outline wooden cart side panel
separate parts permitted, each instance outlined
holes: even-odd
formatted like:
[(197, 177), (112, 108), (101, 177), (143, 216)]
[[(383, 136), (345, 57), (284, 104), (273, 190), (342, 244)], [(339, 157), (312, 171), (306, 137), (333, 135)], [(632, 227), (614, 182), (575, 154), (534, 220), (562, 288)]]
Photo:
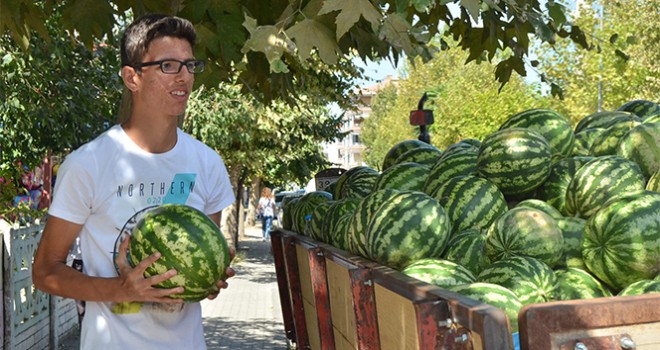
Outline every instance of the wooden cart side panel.
[(289, 290), (292, 308), (296, 339), (296, 344), (298, 349), (310, 349), (309, 340), (307, 332), (307, 327), (303, 302), (300, 277), (298, 266), (296, 247), (293, 236), (284, 236), (283, 245), (289, 285)]
[(375, 285), (375, 292), (378, 326), (380, 336), (381, 350), (407, 350), (420, 349), (418, 338), (416, 315), (415, 308), (412, 301), (377, 283)]
[(303, 300), (305, 321), (307, 330), (308, 330), (309, 349), (316, 350), (322, 349), (321, 344), (320, 335), (318, 331), (318, 322), (316, 309), (315, 305), (304, 299)]
[(357, 340), (355, 314), (353, 311), (353, 301), (350, 277), (347, 269), (326, 257), (326, 266), (330, 304), (335, 340), (338, 349), (357, 349)]
[(379, 328), (377, 314), (374, 285), (372, 277), (372, 270), (364, 268), (356, 268), (348, 271), (351, 281), (351, 289), (353, 296), (353, 309), (356, 321), (356, 328), (358, 344), (358, 349), (362, 350), (375, 349), (381, 349), (381, 344), (379, 336)]
[(628, 334), (636, 344), (636, 349), (660, 349), (660, 294), (648, 294), (637, 296), (599, 298), (588, 300), (578, 300), (527, 305), (521, 310), (519, 320), (521, 349), (525, 350), (540, 349), (558, 349), (564, 344), (591, 337), (602, 337), (610, 335), (619, 336), (623, 334)]
[(281, 307), (286, 337), (291, 341), (295, 341), (295, 331), (291, 301), (289, 293), (289, 284), (286, 269), (283, 246), (283, 233), (278, 230), (274, 230), (271, 234), (271, 243), (276, 275)]
[(322, 349), (334, 349), (335, 347), (332, 317), (328, 292), (327, 270), (324, 256), (322, 250), (318, 247), (308, 250), (308, 255), (311, 274), (312, 287), (314, 292), (317, 320), (321, 346)]

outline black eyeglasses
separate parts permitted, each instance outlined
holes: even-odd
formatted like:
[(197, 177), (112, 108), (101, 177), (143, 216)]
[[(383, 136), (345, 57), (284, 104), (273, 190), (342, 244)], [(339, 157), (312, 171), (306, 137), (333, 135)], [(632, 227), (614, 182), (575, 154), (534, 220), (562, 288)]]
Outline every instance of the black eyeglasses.
[(196, 60), (191, 60), (181, 61), (174, 59), (166, 59), (164, 60), (155, 61), (149, 62), (145, 62), (133, 65), (132, 64), (132, 68), (139, 69), (146, 66), (159, 65), (162, 72), (166, 74), (178, 74), (181, 70), (184, 65), (187, 68), (188, 72), (194, 74), (200, 73), (204, 71), (204, 61)]

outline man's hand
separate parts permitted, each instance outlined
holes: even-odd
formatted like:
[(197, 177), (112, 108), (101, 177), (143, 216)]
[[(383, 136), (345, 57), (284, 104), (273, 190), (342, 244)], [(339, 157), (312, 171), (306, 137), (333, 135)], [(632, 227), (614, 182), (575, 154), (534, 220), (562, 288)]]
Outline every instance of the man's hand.
[[(218, 292), (210, 294), (208, 297), (209, 300), (212, 300), (216, 298), (219, 294), (221, 289), (225, 289), (228, 287), (228, 283), (224, 280), (220, 280), (217, 282)], [(231, 277), (235, 276), (235, 271), (234, 269), (228, 266), (225, 271), (226, 277), (227, 279)], [(230, 247), (230, 262), (234, 260), (235, 256), (235, 251), (234, 249)]]
[(176, 304), (183, 303), (183, 299), (175, 299), (168, 296), (181, 293), (183, 293), (185, 288), (181, 287), (166, 289), (153, 287), (156, 285), (171, 278), (177, 274), (177, 270), (171, 269), (162, 274), (157, 275), (145, 278), (144, 273), (147, 268), (161, 257), (159, 252), (154, 253), (137, 264), (134, 268), (130, 266), (127, 256), (127, 251), (129, 246), (130, 236), (127, 235), (121, 243), (118, 252), (115, 262), (119, 268), (119, 277), (122, 291), (125, 293), (125, 301), (140, 301)]

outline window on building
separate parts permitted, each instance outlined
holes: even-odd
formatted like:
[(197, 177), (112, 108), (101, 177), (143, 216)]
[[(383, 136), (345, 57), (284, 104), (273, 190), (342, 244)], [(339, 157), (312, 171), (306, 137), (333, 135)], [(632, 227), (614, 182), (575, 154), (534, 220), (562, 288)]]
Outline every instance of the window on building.
[(353, 144), (358, 144), (360, 143), (360, 139), (359, 134), (352, 134), (352, 140)]

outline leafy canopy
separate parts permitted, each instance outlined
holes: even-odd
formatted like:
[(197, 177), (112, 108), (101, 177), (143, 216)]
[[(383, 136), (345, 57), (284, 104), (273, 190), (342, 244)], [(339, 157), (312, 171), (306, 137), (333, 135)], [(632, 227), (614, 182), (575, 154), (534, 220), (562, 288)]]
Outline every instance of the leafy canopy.
[[(139, 16), (149, 11), (183, 16), (194, 24), (200, 37), (197, 57), (208, 60), (207, 73), (201, 79), (209, 86), (215, 86), (221, 81), (231, 81), (237, 76), (244, 92), (248, 91), (266, 102), (281, 98), (292, 103), (319, 72), (319, 64), (330, 66), (353, 55), (374, 61), (388, 57), (396, 61), (404, 57), (420, 57), (425, 61), (431, 59), (436, 49), (428, 44), (443, 25), (461, 48), (469, 52), (467, 62), (484, 59), (492, 60), (499, 51), (509, 50), (511, 54), (505, 59), (498, 61), (494, 74), (501, 86), (509, 81), (512, 73), (526, 75), (525, 62), (532, 36), (553, 43), (556, 35), (567, 36), (586, 47), (586, 38), (579, 26), (567, 24), (564, 5), (554, 1), (520, 0), (455, 0), (451, 1), (407, 0), (279, 0), (263, 1), (241, 0), (146, 0), (140, 1), (116, 0), (67, 0), (59, 2), (64, 6), (62, 22), (66, 30), (91, 47), (95, 39), (110, 35), (117, 22), (124, 20), (127, 11)], [(52, 13), (52, 0), (36, 3), (31, 0), (3, 0), (0, 4), (0, 32), (8, 31), (18, 44), (27, 49), (34, 30), (42, 39), (51, 37), (42, 24)], [(341, 86), (324, 92), (337, 96), (346, 96)]]

